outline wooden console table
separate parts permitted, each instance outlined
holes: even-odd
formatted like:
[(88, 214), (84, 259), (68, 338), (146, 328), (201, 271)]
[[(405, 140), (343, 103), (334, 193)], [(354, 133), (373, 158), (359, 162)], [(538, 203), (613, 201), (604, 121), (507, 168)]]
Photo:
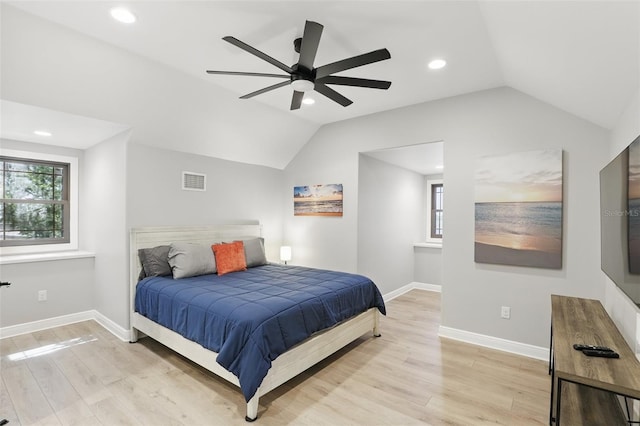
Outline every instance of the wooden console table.
[[(549, 370), (551, 377), (550, 424), (561, 425), (577, 425), (625, 425), (632, 422), (628, 403), (626, 416), (622, 409), (617, 396), (640, 400), (640, 363), (599, 301), (595, 300), (552, 295), (551, 343), (550, 348)], [(607, 346), (619, 353), (620, 359), (609, 358), (589, 357), (572, 347), (575, 343)]]

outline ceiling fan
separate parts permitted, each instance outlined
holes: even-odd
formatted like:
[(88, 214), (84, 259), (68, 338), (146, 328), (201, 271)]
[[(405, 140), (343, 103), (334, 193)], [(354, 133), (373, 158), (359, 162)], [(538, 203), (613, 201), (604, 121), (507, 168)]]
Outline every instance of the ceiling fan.
[(321, 24), (311, 21), (306, 21), (303, 37), (294, 40), (294, 50), (300, 54), (298, 63), (289, 66), (243, 42), (231, 36), (223, 37), (224, 40), (248, 52), (286, 72), (287, 74), (276, 74), (249, 72), (219, 71), (206, 70), (210, 74), (253, 76), (283, 78), (287, 80), (239, 97), (242, 99), (246, 99), (289, 85), (294, 89), (290, 110), (299, 110), (305, 92), (314, 90), (345, 107), (353, 102), (327, 85), (335, 85), (352, 86), (387, 90), (392, 82), (341, 76), (336, 76), (332, 74), (391, 58), (388, 49), (381, 49), (314, 68), (314, 62), (323, 29)]

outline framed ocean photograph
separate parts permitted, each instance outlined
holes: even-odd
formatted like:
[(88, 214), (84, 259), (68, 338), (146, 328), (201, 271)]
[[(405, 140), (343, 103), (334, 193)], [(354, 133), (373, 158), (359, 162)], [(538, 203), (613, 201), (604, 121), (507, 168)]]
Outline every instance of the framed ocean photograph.
[(640, 274), (640, 136), (629, 145), (628, 166), (628, 238), (629, 263), (629, 272), (632, 274)]
[(343, 216), (343, 184), (320, 184), (322, 185), (298, 186), (294, 186), (294, 216)]
[(557, 269), (562, 269), (563, 173), (562, 175), (563, 155), (562, 150), (540, 150), (480, 158), (477, 162), (475, 176), (475, 262), (483, 263)]

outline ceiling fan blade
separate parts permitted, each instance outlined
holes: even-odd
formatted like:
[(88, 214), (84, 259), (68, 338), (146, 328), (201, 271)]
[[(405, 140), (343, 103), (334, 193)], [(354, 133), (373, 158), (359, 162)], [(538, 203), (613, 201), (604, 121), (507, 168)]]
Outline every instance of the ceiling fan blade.
[(286, 72), (291, 74), (293, 72), (292, 68), (279, 61), (264, 53), (241, 41), (231, 36), (227, 36), (222, 39), (248, 52), (281, 69)]
[(314, 90), (345, 107), (353, 103), (352, 101), (325, 85), (321, 83), (316, 82)]
[(294, 91), (292, 98), (292, 100), (290, 110), (296, 110), (300, 108), (301, 106), (302, 100), (304, 96), (304, 92), (296, 91)]
[(291, 79), (291, 76), (289, 75), (272, 74), (266, 73), (244, 72), (223, 71), (207, 70), (206, 72), (209, 74), (227, 75), (250, 76), (270, 77)]
[(300, 54), (298, 63), (298, 67), (302, 67), (309, 71), (313, 70), (313, 64), (315, 59), (321, 36), (324, 27), (320, 24), (312, 21), (306, 21), (300, 49)]
[(334, 76), (330, 75), (320, 79), (316, 79), (316, 83), (341, 85), (380, 89), (386, 90), (391, 86), (391, 82), (387, 81), (366, 79), (340, 76)]
[(278, 83), (256, 91), (250, 93), (242, 96), (241, 95), (240, 99), (247, 99), (266, 92), (274, 90), (278, 88), (283, 87), (290, 85), (290, 81), (286, 81), (284, 82)]
[(391, 57), (389, 51), (385, 48), (349, 58), (318, 67), (316, 71), (316, 79), (325, 77), (331, 74), (350, 69), (376, 62), (388, 59)]

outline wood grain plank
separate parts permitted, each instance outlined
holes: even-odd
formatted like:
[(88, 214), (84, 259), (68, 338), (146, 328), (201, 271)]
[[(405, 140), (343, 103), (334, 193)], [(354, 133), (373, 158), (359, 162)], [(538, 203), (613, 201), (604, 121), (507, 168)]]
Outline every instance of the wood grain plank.
[[(552, 295), (552, 319), (554, 364), (556, 378), (569, 381), (563, 382), (560, 417), (560, 424), (621, 425), (626, 423), (623, 413), (614, 393), (640, 398), (640, 364), (600, 302), (596, 300)], [(607, 346), (620, 354), (620, 359), (589, 357), (573, 348), (575, 343)]]
[[(556, 373), (559, 377), (640, 399), (640, 363), (599, 301), (595, 300), (552, 295), (552, 302), (554, 341), (554, 349), (556, 364)], [(610, 347), (620, 354), (620, 359), (588, 357), (572, 348), (573, 343), (581, 343), (598, 345)]]
[(0, 417), (8, 420), (12, 425), (12, 426), (20, 424), (12, 402), (1, 374), (0, 376)]
[(12, 402), (19, 421), (23, 424), (33, 424), (41, 421), (42, 422), (54, 425), (61, 424), (46, 397), (41, 390), (36, 380), (25, 363), (21, 363), (14, 368), (10, 368), (3, 370), (3, 379)]
[[(549, 382), (546, 363), (438, 337), (440, 297), (437, 293), (414, 290), (387, 303), (388, 316), (381, 319), (382, 337), (360, 339), (261, 398), (259, 410), (259, 426), (368, 424), (385, 425), (531, 425), (546, 424), (548, 420)], [(40, 414), (23, 420), (16, 405), (17, 424), (41, 424), (62, 422), (74, 425), (60, 405), (79, 395), (91, 414), (74, 424), (213, 425), (246, 425), (244, 418), (245, 402), (237, 388), (151, 339), (143, 339), (137, 344), (122, 343), (92, 320), (22, 336), (16, 341), (0, 341), (2, 382), (25, 383), (21, 404)], [(57, 342), (66, 348), (37, 357), (42, 361), (9, 360), (7, 355)], [(48, 382), (59, 374), (46, 370), (55, 367), (73, 389), (65, 385), (56, 389), (69, 395), (50, 395), (40, 389), (38, 379), (53, 390), (56, 385)], [(6, 388), (10, 401), (17, 391)], [(5, 377), (5, 371), (12, 372), (12, 377)]]

